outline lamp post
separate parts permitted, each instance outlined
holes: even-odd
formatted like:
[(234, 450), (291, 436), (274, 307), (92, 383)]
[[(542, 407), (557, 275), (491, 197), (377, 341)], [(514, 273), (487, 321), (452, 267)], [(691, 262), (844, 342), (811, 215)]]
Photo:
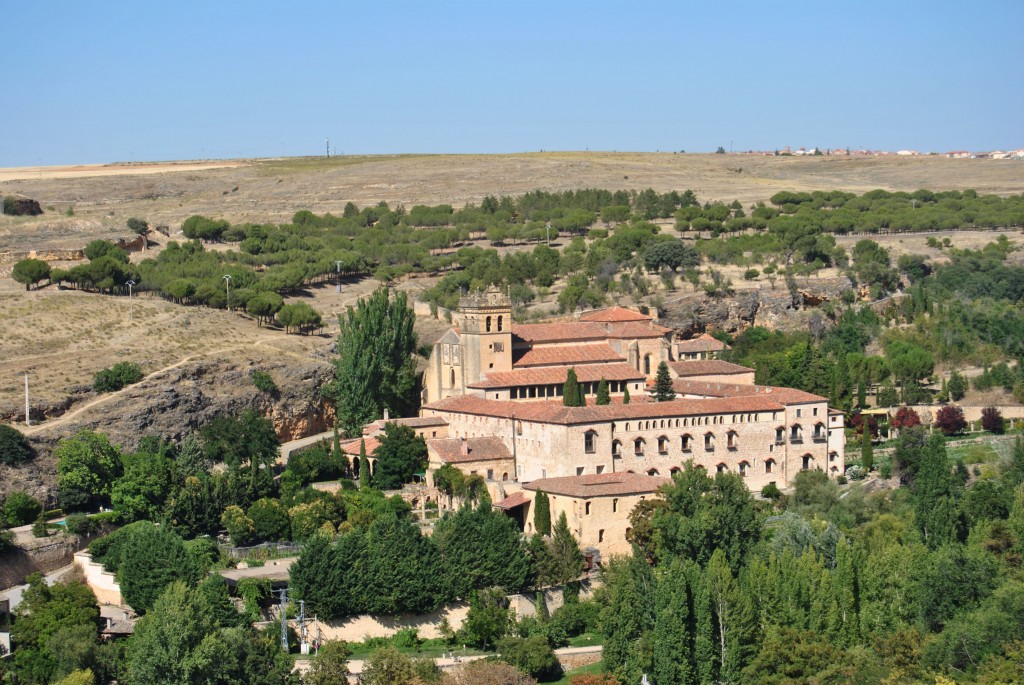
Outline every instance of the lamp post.
[(226, 307), (230, 312), (230, 283), (232, 279), (231, 274), (227, 274), (223, 276), (225, 282), (226, 292)]
[(341, 260), (335, 260), (336, 272), (336, 293), (340, 293), (340, 269), (342, 262)]
[(132, 293), (132, 289), (135, 284), (134, 280), (129, 280), (124, 284), (128, 286), (129, 292), (130, 314), (130, 320), (133, 320), (133, 308)]

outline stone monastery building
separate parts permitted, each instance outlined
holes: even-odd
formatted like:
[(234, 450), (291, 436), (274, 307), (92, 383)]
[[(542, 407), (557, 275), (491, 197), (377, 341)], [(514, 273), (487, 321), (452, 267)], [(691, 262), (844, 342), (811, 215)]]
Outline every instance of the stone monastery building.
[[(564, 511), (583, 548), (592, 556), (628, 553), (628, 515), (639, 500), (657, 496), (657, 490), (689, 459), (711, 472), (738, 472), (756, 492), (769, 482), (785, 488), (800, 469), (822, 469), (834, 478), (844, 472), (843, 413), (829, 409), (825, 398), (795, 389), (755, 385), (753, 370), (714, 358), (727, 347), (710, 336), (675, 343), (672, 330), (658, 325), (650, 316), (619, 307), (590, 312), (569, 323), (512, 324), (509, 300), (496, 290), (461, 300), (457, 326), (435, 342), (425, 375), (421, 417), (447, 422), (446, 437), (428, 438), (429, 474), (446, 463), (486, 479), (494, 504), (517, 519), (525, 532), (532, 532), (532, 501), (537, 491), (548, 493), (553, 520)], [(656, 402), (647, 395), (661, 361), (668, 363), (677, 397), (674, 401)], [(586, 392), (587, 407), (563, 407), (561, 390), (571, 367)], [(607, 380), (612, 403), (597, 407), (595, 396), (600, 380)]]

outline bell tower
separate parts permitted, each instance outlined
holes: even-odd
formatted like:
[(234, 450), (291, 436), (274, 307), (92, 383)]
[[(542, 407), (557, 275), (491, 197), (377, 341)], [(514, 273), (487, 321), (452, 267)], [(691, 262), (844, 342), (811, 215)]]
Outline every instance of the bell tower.
[(463, 297), (460, 301), (461, 326), (460, 331), (464, 352), (463, 364), (466, 384), (477, 382), (487, 373), (512, 370), (511, 304), (507, 297), (493, 286), (485, 292)]

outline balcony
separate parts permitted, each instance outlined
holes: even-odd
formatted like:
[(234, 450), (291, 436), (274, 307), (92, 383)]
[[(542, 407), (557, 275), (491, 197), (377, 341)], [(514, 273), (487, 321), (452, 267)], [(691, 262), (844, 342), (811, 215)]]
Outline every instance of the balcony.
[(816, 434), (812, 436), (813, 442), (818, 443), (823, 443), (827, 441), (827, 434)]

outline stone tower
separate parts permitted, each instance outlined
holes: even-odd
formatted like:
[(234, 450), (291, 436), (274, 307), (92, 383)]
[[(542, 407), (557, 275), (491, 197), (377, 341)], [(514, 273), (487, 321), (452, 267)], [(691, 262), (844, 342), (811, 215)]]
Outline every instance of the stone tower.
[(512, 370), (511, 304), (508, 298), (497, 289), (493, 287), (484, 293), (465, 296), (460, 301), (460, 334), (463, 350), (463, 377), (465, 386), (479, 381), (484, 374)]

